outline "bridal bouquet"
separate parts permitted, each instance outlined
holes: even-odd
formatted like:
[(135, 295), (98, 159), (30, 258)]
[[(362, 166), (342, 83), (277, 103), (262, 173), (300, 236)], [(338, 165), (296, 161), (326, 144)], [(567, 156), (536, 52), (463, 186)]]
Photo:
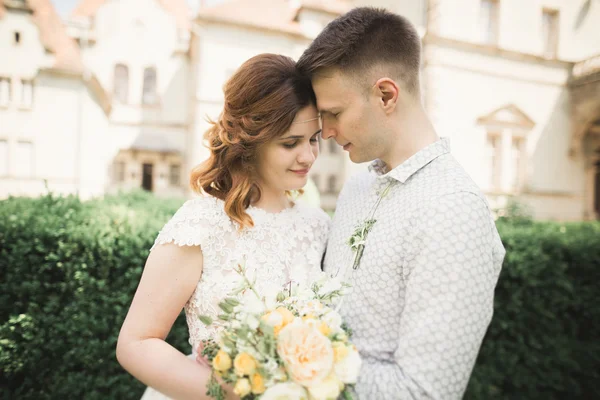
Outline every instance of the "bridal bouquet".
[[(217, 378), (234, 387), (234, 392), (243, 399), (272, 400), (276, 399), (305, 400), (337, 399), (340, 395), (351, 400), (350, 386), (356, 382), (361, 363), (358, 352), (349, 340), (350, 334), (337, 311), (330, 306), (335, 299), (343, 295), (346, 285), (322, 275), (311, 284), (297, 285), (291, 283), (281, 290), (265, 296), (258, 295), (253, 282), (249, 279), (243, 266), (238, 266), (236, 270), (242, 277), (242, 285), (218, 305), (224, 313), (219, 315), (220, 335), (215, 341), (204, 341), (202, 353), (210, 362), (213, 368), (213, 375), (206, 394), (218, 400), (225, 397)], [(201, 316), (202, 323), (213, 324), (212, 319)]]

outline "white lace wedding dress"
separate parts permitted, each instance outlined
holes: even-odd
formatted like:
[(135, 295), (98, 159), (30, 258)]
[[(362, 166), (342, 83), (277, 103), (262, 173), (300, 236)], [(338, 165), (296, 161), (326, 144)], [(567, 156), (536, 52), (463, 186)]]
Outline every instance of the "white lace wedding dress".
[[(244, 261), (249, 274), (256, 276), (256, 285), (259, 292), (274, 287), (281, 287), (291, 280), (305, 281), (308, 275), (319, 271), (326, 244), (330, 220), (329, 216), (319, 209), (297, 201), (292, 207), (278, 213), (270, 213), (251, 206), (247, 211), (254, 221), (254, 227), (238, 232), (236, 224), (230, 220), (224, 210), (224, 201), (208, 196), (187, 201), (176, 213), (160, 232), (153, 247), (171, 242), (181, 246), (200, 246), (203, 253), (203, 272), (195, 290), (185, 306), (185, 314), (189, 330), (192, 358), (201, 341), (215, 336), (219, 326), (206, 327), (198, 318), (202, 315), (210, 316), (215, 320), (220, 311), (218, 304), (240, 281), (240, 276), (232, 269)], [(164, 400), (169, 398), (149, 387), (144, 394), (141, 400)]]

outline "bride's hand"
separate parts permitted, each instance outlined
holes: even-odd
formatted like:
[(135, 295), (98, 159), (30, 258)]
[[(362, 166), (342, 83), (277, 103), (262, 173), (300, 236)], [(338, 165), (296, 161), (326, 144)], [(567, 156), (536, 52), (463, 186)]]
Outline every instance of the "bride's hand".
[(196, 353), (196, 361), (200, 364), (205, 366), (212, 367), (207, 357), (201, 355), (204, 348), (204, 346), (202, 342), (198, 345), (198, 347)]
[[(198, 346), (196, 352), (197, 356), (196, 357), (196, 361), (200, 364), (209, 368), (213, 368), (211, 364), (207, 357), (202, 356), (202, 352), (204, 348), (202, 341)], [(233, 388), (225, 383), (220, 380), (222, 379), (218, 378), (217, 379), (225, 392), (225, 396), (226, 400), (239, 400), (240, 397), (233, 393)]]

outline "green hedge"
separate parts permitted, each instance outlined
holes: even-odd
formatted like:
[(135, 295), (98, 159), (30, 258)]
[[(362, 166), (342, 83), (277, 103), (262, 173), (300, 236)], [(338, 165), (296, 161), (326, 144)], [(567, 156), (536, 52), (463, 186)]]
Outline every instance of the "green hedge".
[[(0, 202), (0, 385), (2, 398), (37, 399), (139, 399), (144, 388), (120, 368), (115, 358), (116, 338), (156, 233), (179, 206), (183, 200), (159, 200), (141, 192), (85, 202), (76, 199), (47, 196), (36, 199), (14, 198)], [(498, 222), (498, 227), (508, 252), (496, 293), (495, 315), (483, 345), (465, 399), (574, 399), (600, 398), (600, 391), (594, 383), (600, 379), (599, 365), (600, 311), (597, 302), (600, 285), (600, 223), (559, 224), (553, 223), (533, 223), (524, 218)], [(181, 317), (167, 340), (182, 351), (189, 352), (185, 322)]]
[[(116, 338), (136, 288), (149, 250), (159, 229), (181, 204), (183, 200), (158, 200), (143, 192), (82, 203), (78, 199), (48, 196), (37, 199), (14, 198), (0, 202), (0, 376), (2, 399), (139, 399), (145, 387), (122, 370), (115, 357)], [(186, 322), (180, 317), (168, 340), (182, 351), (188, 352)]]
[(600, 379), (600, 307), (597, 300), (600, 290), (600, 222), (562, 224), (556, 223), (535, 223), (519, 218), (514, 221), (502, 221), (497, 224), (507, 252), (496, 292), (494, 317), (482, 346), (465, 399), (600, 399), (600, 387), (596, 384)]

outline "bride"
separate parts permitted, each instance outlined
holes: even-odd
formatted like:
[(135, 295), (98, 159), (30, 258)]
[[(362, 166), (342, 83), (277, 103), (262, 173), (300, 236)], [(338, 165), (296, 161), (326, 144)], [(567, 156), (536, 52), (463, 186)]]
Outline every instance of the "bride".
[[(210, 158), (192, 171), (191, 185), (201, 196), (186, 202), (160, 232), (148, 258), (138, 287), (119, 335), (116, 352), (119, 363), (135, 377), (150, 387), (144, 395), (144, 399), (205, 399), (211, 372), (209, 366), (195, 360), (201, 341), (215, 336), (219, 327), (203, 325), (199, 319), (201, 315), (216, 317), (219, 312), (218, 304), (238, 283), (240, 278), (232, 268), (244, 261), (248, 272), (256, 277), (258, 290), (264, 293), (293, 280), (302, 279), (319, 270), (328, 232), (329, 218), (322, 210), (295, 201), (290, 194), (306, 185), (308, 173), (318, 154), (319, 118), (310, 82), (299, 77), (292, 59), (281, 55), (263, 54), (247, 60), (224, 86), (225, 104), (220, 117), (205, 134), (210, 150)], [(185, 309), (192, 355), (187, 357), (164, 341), (182, 308)], [(224, 386), (228, 398), (237, 398), (231, 387)]]

